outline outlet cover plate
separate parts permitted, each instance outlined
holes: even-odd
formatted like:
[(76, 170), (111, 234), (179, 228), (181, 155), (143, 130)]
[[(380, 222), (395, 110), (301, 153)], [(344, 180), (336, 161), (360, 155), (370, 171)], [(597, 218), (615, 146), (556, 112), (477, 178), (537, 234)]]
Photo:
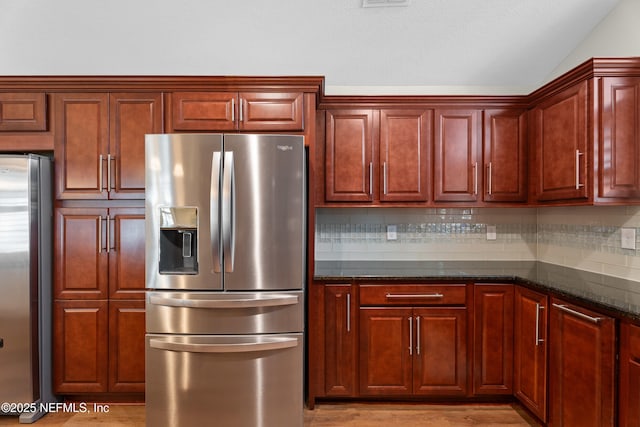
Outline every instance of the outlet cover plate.
[(621, 247), (624, 249), (629, 249), (636, 250), (636, 228), (621, 228)]

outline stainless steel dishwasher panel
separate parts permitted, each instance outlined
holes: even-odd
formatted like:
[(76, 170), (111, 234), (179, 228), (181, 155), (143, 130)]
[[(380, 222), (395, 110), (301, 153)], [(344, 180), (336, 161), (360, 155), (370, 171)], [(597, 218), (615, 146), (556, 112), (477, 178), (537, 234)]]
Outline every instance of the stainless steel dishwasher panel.
[(148, 426), (184, 426), (213, 425), (221, 427), (299, 427), (303, 425), (303, 335), (299, 333), (271, 335), (231, 335), (225, 336), (148, 334), (146, 338), (146, 367), (155, 374), (147, 377), (146, 384), (146, 400), (154, 403), (146, 405), (146, 422)]
[(148, 291), (146, 297), (146, 333), (181, 334), (257, 334), (303, 332), (304, 328), (304, 291), (262, 292), (192, 292)]

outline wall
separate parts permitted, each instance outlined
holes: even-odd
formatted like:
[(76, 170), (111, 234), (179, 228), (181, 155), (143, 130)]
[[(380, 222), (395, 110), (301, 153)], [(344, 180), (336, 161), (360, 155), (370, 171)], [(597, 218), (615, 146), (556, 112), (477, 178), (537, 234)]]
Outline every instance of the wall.
[[(507, 260), (526, 261), (537, 260), (628, 279), (640, 282), (640, 207), (553, 207), (549, 208), (516, 208), (422, 209), (374, 209), (317, 209), (316, 214), (316, 261), (448, 260)], [(620, 227), (636, 228), (637, 250), (620, 249)], [(387, 240), (387, 225), (397, 225), (397, 240)], [(487, 228), (490, 224), (496, 226), (496, 240), (487, 240)]]
[(541, 85), (571, 69), (588, 59), (594, 57), (613, 57), (640, 56), (640, 26), (637, 21), (640, 16), (640, 0), (621, 0), (617, 7), (612, 10), (609, 14), (572, 53), (566, 57)]

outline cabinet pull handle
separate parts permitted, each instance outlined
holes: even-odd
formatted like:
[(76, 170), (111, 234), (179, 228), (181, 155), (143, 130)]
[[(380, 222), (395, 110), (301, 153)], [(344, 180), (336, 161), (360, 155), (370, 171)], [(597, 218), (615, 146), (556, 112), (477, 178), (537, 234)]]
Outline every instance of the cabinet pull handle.
[(568, 306), (553, 303), (552, 305), (560, 310), (573, 315), (584, 320), (597, 324), (602, 320), (600, 317), (593, 317), (572, 309), (567, 307)]
[(347, 332), (351, 332), (351, 323), (350, 319), (351, 313), (350, 315), (351, 310), (350, 308), (351, 302), (351, 298), (350, 293), (346, 293), (346, 328)]
[(417, 327), (416, 334), (416, 351), (417, 355), (420, 355), (421, 348), (420, 344), (421, 340), (421, 318), (420, 316), (416, 316), (416, 323)]
[(373, 164), (371, 161), (369, 164), (369, 193), (372, 197), (373, 193)]
[(106, 231), (105, 235), (106, 239), (106, 243), (105, 245), (107, 254), (111, 253), (110, 252), (111, 246), (111, 236), (110, 225), (111, 219), (109, 215), (107, 215), (106, 218)]
[(111, 191), (112, 189), (111, 169), (112, 154), (108, 154), (107, 157), (107, 191)]
[(426, 294), (395, 294), (387, 293), (386, 296), (387, 299), (391, 299), (416, 298), (432, 298), (430, 299), (442, 298), (445, 296), (444, 295), (440, 293)]
[(235, 98), (232, 98), (231, 101), (231, 121), (234, 122), (235, 120)]
[(408, 346), (409, 351), (409, 355), (413, 355), (413, 318), (411, 317), (408, 318), (409, 326), (409, 348)]
[(540, 310), (544, 310), (545, 307), (540, 305), (539, 303), (536, 303), (536, 321), (535, 338), (536, 340), (535, 345), (536, 347), (540, 345), (540, 344), (544, 342), (544, 341), (545, 340), (540, 338)]
[(387, 195), (387, 163), (385, 162), (383, 162), (383, 189), (384, 195)]
[(475, 162), (473, 166), (474, 172), (474, 195), (477, 195), (478, 193), (478, 162)]
[(102, 221), (103, 219), (101, 215), (100, 214), (99, 220), (98, 227), (99, 225), (98, 236), (98, 253), (102, 253)]
[(101, 153), (99, 156), (99, 168), (98, 172), (99, 182), (99, 192), (102, 193), (103, 191), (103, 156)]
[(243, 98), (240, 98), (239, 101), (239, 122), (243, 122), (243, 104), (244, 106)]
[(492, 195), (492, 162), (489, 162), (488, 167), (488, 194), (491, 195)]
[(585, 185), (580, 183), (580, 158), (585, 153), (582, 153), (578, 150), (576, 150), (575, 167), (576, 165), (576, 175), (575, 179), (576, 185), (575, 189), (579, 189)]

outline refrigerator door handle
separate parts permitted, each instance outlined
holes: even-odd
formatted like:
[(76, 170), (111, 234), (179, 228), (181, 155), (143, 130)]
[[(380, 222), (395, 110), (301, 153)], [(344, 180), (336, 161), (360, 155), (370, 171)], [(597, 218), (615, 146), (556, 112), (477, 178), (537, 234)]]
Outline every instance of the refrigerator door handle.
[(149, 342), (150, 347), (164, 350), (195, 353), (238, 353), (251, 352), (270, 351), (290, 348), (298, 346), (298, 338), (277, 338), (275, 337), (263, 342), (235, 343), (192, 343), (176, 342), (165, 339), (150, 339)]
[(250, 308), (271, 307), (293, 305), (300, 303), (298, 295), (284, 295), (276, 294), (267, 297), (257, 298), (253, 295), (244, 298), (222, 299), (196, 299), (192, 297), (188, 299), (167, 297), (151, 294), (149, 297), (150, 304), (174, 307), (199, 308)]
[(210, 193), (210, 235), (214, 272), (218, 273), (222, 271), (222, 264), (220, 236), (220, 218), (219, 199), (220, 189), (221, 167), (221, 152), (217, 151), (213, 153), (212, 160), (211, 174)]
[(225, 272), (234, 272), (235, 243), (235, 183), (234, 160), (234, 153), (230, 151), (224, 153), (222, 200), (222, 226), (223, 258)]

